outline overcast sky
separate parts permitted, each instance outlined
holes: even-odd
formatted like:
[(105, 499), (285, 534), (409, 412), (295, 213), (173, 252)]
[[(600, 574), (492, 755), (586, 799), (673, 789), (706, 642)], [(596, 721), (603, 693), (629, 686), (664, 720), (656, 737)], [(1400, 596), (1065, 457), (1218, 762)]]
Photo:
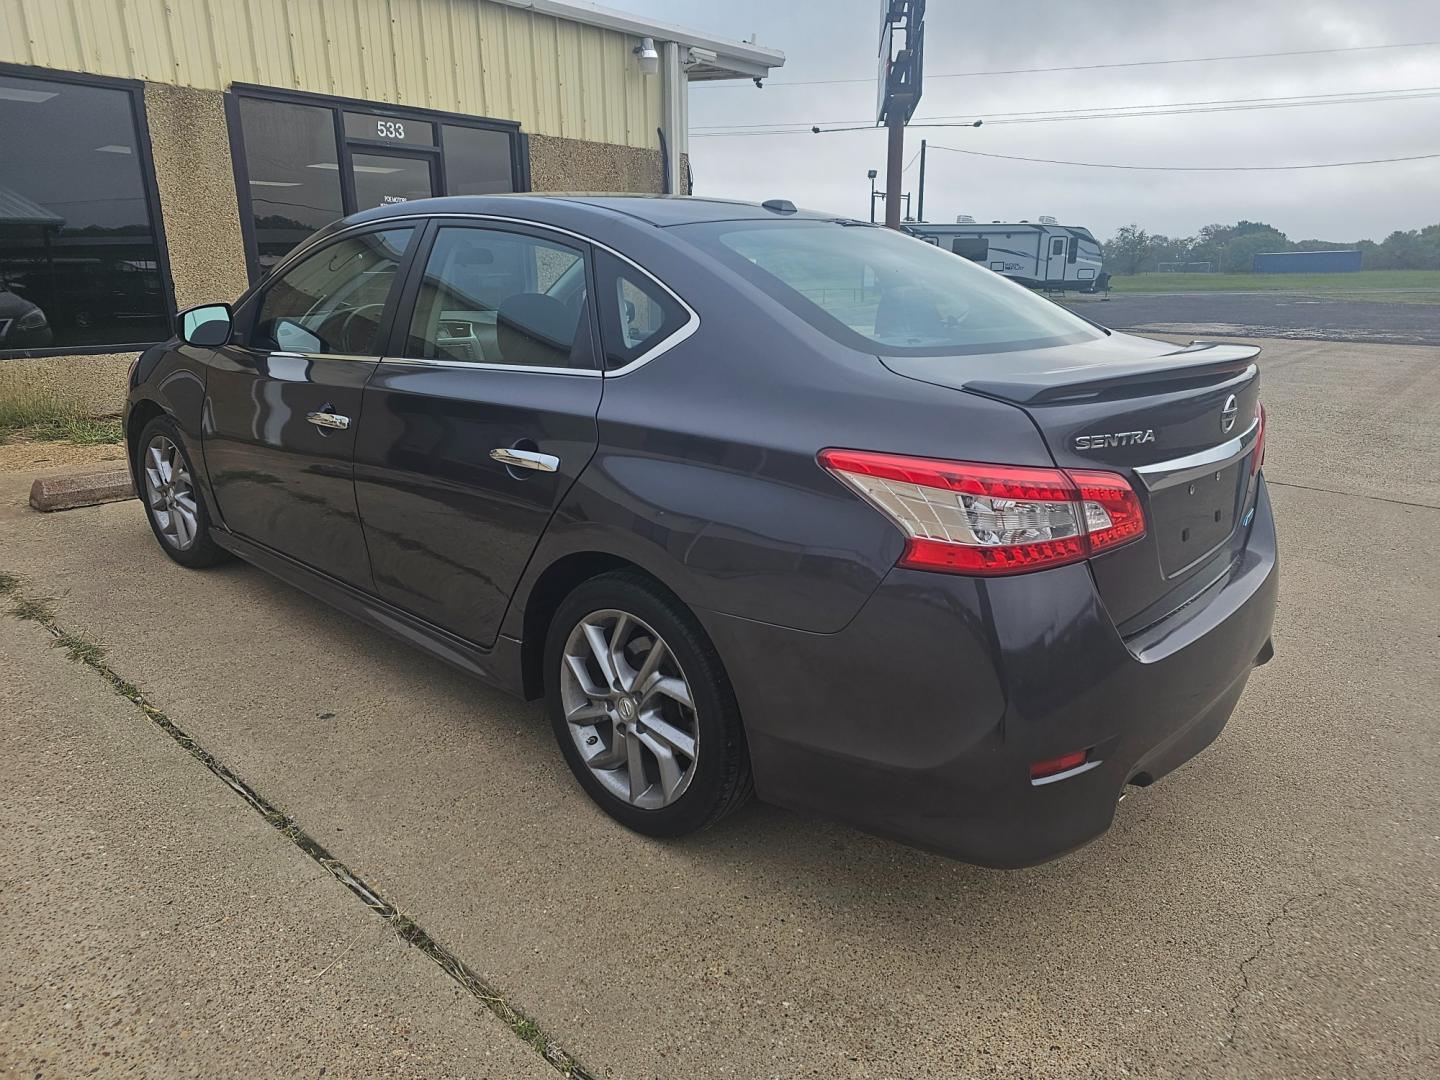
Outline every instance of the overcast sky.
[[(1440, 222), (1440, 160), (1291, 172), (1205, 173), (1134, 172), (995, 160), (934, 150), (934, 143), (1012, 155), (1134, 165), (1286, 165), (1440, 153), (1440, 98), (1172, 116), (907, 131), (906, 160), (929, 138), (926, 219), (950, 222), (960, 212), (984, 221), (1030, 219), (1046, 213), (1106, 236), (1129, 221), (1168, 235), (1192, 235), (1205, 223), (1263, 219), (1296, 239), (1355, 240)], [(949, 73), (1433, 41), (1440, 42), (1440, 4), (1432, 0), (1080, 0), (1068, 3), (1033, 0), (929, 0), (925, 86), (915, 123), (924, 117), (1161, 104), (1435, 87), (1440, 93), (1440, 46), (1103, 70), (940, 78)], [(885, 169), (884, 131), (700, 138), (699, 131), (717, 125), (873, 121), (880, 0), (605, 0), (607, 5), (736, 39), (750, 37), (786, 52), (787, 62), (763, 91), (746, 82), (691, 85), (691, 148), (697, 193), (757, 199), (786, 196), (801, 205), (859, 216), (868, 215), (868, 168)], [(865, 82), (783, 86), (784, 82), (848, 78)], [(907, 190), (918, 185), (918, 162), (904, 174)]]

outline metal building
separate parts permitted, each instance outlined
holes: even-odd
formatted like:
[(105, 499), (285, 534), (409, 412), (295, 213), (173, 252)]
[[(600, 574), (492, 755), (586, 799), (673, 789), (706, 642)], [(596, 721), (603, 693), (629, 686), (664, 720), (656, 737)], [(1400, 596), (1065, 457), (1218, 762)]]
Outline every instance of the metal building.
[(0, 0), (0, 398), (45, 387), (101, 412), (117, 409), (125, 372), (138, 349), (168, 336), (176, 309), (235, 296), (294, 244), (331, 219), (371, 206), (434, 195), (534, 190), (687, 191), (689, 81), (763, 78), (785, 61), (781, 52), (566, 0)]
[(1362, 252), (1358, 250), (1317, 250), (1273, 253), (1256, 253), (1253, 258), (1253, 271), (1257, 273), (1291, 273), (1352, 272), (1362, 270)]

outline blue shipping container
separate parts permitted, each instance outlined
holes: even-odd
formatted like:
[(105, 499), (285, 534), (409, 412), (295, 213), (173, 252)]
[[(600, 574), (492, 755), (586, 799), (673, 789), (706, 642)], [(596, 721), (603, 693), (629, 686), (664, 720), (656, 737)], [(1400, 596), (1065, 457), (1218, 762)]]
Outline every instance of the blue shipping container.
[(1276, 253), (1257, 253), (1253, 259), (1253, 271), (1257, 273), (1290, 273), (1351, 272), (1361, 270), (1362, 252), (1358, 250), (1318, 250)]

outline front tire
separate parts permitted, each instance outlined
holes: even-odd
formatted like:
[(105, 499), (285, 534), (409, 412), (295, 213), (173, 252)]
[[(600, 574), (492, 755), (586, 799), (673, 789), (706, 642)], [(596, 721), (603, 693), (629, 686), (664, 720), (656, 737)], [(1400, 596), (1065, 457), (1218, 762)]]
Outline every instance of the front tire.
[(165, 553), (176, 562), (188, 568), (205, 568), (229, 559), (228, 553), (213, 542), (209, 516), (199, 487), (197, 475), (175, 424), (168, 416), (157, 416), (143, 428), (136, 447), (139, 491), (151, 528)]
[(752, 791), (748, 752), (735, 696), (716, 652), (691, 612), (676, 598), (646, 576), (629, 570), (600, 575), (580, 585), (563, 601), (550, 624), (545, 651), (547, 705), (557, 741), (578, 782), (606, 813), (631, 829), (650, 836), (673, 837), (707, 828), (745, 803)]

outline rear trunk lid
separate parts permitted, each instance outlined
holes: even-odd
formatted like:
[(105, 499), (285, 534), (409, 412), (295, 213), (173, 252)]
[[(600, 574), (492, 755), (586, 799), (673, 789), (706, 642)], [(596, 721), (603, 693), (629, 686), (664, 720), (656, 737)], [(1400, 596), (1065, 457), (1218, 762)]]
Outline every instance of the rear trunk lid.
[(881, 361), (898, 374), (1006, 402), (1024, 410), (1043, 436), (1057, 466), (1115, 471), (1129, 479), (1145, 510), (1145, 537), (1090, 560), (1102, 598), (1122, 635), (1140, 631), (1191, 600), (1224, 574), (1243, 548), (1255, 488), (1251, 468), (1258, 404), (1258, 347), (1200, 342), (1185, 347), (1117, 333), (1095, 341), (1045, 349), (1012, 351), (980, 357), (882, 356)]

